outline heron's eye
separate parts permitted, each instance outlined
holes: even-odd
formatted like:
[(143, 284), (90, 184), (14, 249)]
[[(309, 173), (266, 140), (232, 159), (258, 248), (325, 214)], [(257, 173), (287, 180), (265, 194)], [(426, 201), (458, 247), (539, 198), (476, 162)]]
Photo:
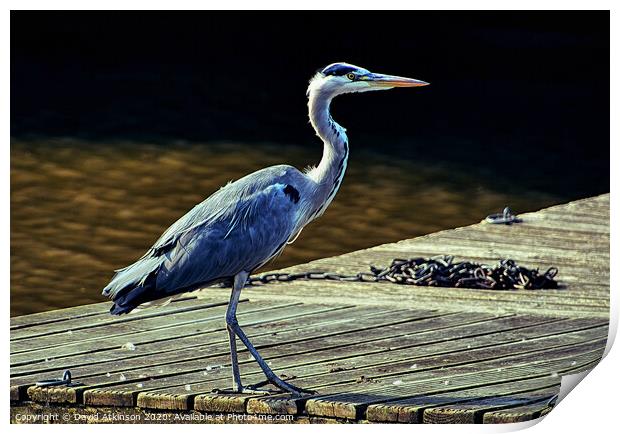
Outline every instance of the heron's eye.
[(356, 77), (354, 73), (348, 73), (346, 76), (349, 80), (354, 81), (355, 77)]

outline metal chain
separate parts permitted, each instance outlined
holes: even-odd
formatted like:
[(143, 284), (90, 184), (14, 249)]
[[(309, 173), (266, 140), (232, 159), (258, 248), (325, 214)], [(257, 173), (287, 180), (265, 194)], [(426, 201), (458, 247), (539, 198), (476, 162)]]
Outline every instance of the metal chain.
[(354, 282), (380, 282), (385, 281), (398, 284), (425, 286), (504, 290), (517, 289), (553, 289), (559, 286), (554, 279), (558, 272), (557, 267), (550, 267), (545, 273), (540, 273), (538, 269), (529, 269), (520, 266), (510, 259), (500, 260), (498, 265), (492, 267), (488, 265), (470, 262), (454, 262), (454, 256), (441, 255), (430, 258), (394, 259), (389, 267), (385, 268), (370, 267), (370, 273), (362, 272), (351, 275), (314, 271), (295, 273), (268, 273), (249, 278), (249, 284), (277, 282), (287, 282), (300, 279), (345, 281)]

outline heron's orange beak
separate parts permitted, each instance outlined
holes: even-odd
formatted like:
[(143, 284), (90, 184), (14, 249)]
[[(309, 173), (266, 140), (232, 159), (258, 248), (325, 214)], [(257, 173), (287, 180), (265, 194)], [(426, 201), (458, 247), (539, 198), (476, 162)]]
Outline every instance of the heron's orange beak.
[(430, 83), (424, 81), (408, 78), (398, 76), (379, 74), (375, 74), (373, 73), (360, 78), (370, 83), (371, 85), (379, 87), (417, 87), (429, 85)]

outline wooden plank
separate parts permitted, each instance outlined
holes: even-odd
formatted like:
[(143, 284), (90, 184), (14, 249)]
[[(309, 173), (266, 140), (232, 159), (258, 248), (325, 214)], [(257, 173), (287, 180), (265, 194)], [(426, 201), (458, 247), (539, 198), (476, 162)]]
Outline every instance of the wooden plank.
[[(75, 357), (67, 357), (49, 362), (37, 370), (34, 364), (30, 364), (21, 368), (15, 368), (11, 371), (14, 376), (24, 375), (61, 369), (67, 366), (91, 368), (96, 364), (113, 361), (117, 362), (137, 357), (156, 356), (165, 353), (175, 353), (182, 349), (209, 346), (216, 344), (228, 344), (228, 338), (223, 327), (219, 325), (217, 338), (208, 336), (204, 338), (202, 333), (196, 336), (181, 336), (177, 338), (167, 339), (163, 342), (159, 340), (141, 343), (135, 339), (136, 349), (127, 355), (119, 356), (119, 346), (111, 351), (100, 351), (93, 354), (93, 359), (80, 354)], [(375, 309), (367, 308), (345, 309), (333, 309), (302, 313), (297, 310), (294, 315), (276, 317), (262, 312), (255, 314), (258, 316), (244, 315), (240, 322), (253, 338), (265, 334), (285, 334), (297, 330), (298, 325), (287, 325), (287, 320), (302, 317), (304, 321), (309, 321), (315, 330), (322, 327), (347, 323), (353, 324), (356, 318), (379, 316)], [(252, 332), (252, 329), (262, 331), (264, 324), (270, 324), (270, 329), (260, 332)], [(386, 312), (386, 315), (399, 313), (399, 310)], [(355, 315), (355, 318), (347, 318), (346, 315)], [(275, 333), (273, 329), (279, 330)]]
[(565, 222), (549, 219), (545, 219), (544, 217), (533, 214), (523, 219), (523, 223), (519, 223), (533, 227), (535, 227), (552, 231), (565, 232), (569, 230), (572, 232), (577, 232), (585, 234), (591, 234), (595, 235), (602, 234), (609, 234), (609, 228), (603, 225), (599, 225), (584, 223), (570, 222), (570, 229), (567, 229), (568, 224)]
[[(157, 375), (146, 375), (154, 380), (161, 381), (159, 385), (165, 384), (169, 385), (170, 376), (179, 384), (186, 384), (190, 381), (195, 381), (204, 378), (203, 374), (207, 365), (212, 366), (222, 366), (228, 362), (228, 347), (223, 345), (220, 351), (207, 360), (203, 359), (202, 360), (186, 362), (186, 361), (179, 362), (171, 366), (166, 365)], [(142, 391), (136, 389), (135, 384), (128, 384), (124, 388), (120, 382), (111, 382), (107, 379), (110, 386), (119, 385), (115, 389), (120, 389), (129, 394)], [(142, 381), (138, 373), (138, 378), (136, 378), (136, 372), (144, 372), (141, 367), (136, 366), (139, 370), (127, 371), (122, 371), (127, 374), (127, 378), (132, 378), (132, 382)], [(252, 362), (252, 359), (245, 359), (246, 351), (240, 351), (240, 364), (243, 365)], [(290, 341), (289, 346), (293, 347), (297, 345), (292, 343), (314, 338), (310, 337), (303, 337), (294, 341)], [(277, 358), (277, 353), (275, 357), (270, 353), (266, 354), (262, 354), (269, 360)], [(227, 370), (223, 377), (226, 378), (226, 386), (229, 381), (229, 374)], [(258, 340), (254, 339), (256, 346), (259, 350), (262, 346)], [(101, 399), (106, 395), (101, 393), (96, 398)], [(283, 355), (296, 355), (289, 351)], [(214, 386), (209, 385), (207, 390), (210, 391)], [(103, 378), (99, 378), (94, 382), (99, 382)], [(91, 400), (89, 404), (95, 404), (95, 401)], [(213, 372), (219, 373), (224, 371), (218, 370)], [(98, 388), (104, 386), (99, 383)], [(320, 344), (314, 341), (315, 346)], [(303, 353), (303, 351), (298, 351), (298, 353)], [(221, 383), (218, 387), (222, 387)]]
[[(553, 390), (552, 395), (558, 393), (560, 386), (560, 378), (544, 377), (497, 384), (450, 392), (429, 395), (423, 394), (402, 400), (393, 401), (383, 404), (373, 404), (368, 407), (366, 413), (367, 421), (382, 422), (422, 423), (425, 410), (435, 407), (444, 407), (451, 404), (464, 403), (485, 399), (501, 397), (507, 397), (511, 400), (517, 399), (516, 393), (527, 398), (530, 396), (527, 392), (537, 391), (541, 389)], [(473, 423), (480, 422), (475, 419)]]
[[(496, 383), (546, 376), (554, 372), (560, 373), (574, 362), (582, 364), (601, 358), (606, 340), (602, 340), (578, 345), (570, 349), (542, 351), (534, 361), (530, 355), (506, 357), (500, 366), (502, 370), (498, 371), (498, 361), (477, 363), (443, 370), (441, 376), (432, 375), (420, 381), (420, 374), (398, 377), (402, 383), (375, 388), (371, 387), (365, 388), (363, 392), (340, 394), (311, 398), (306, 401), (305, 409), (308, 415), (313, 415), (352, 419), (360, 418), (369, 405), (411, 397), (420, 393), (445, 392)], [(303, 388), (304, 382), (297, 382)]]
[[(217, 338), (210, 337), (214, 332), (208, 332), (208, 339), (198, 340), (192, 338), (184, 339), (169, 339), (163, 342), (144, 343), (136, 346), (132, 352), (118, 346), (110, 351), (100, 351), (87, 355), (80, 354), (75, 357), (66, 357), (46, 362), (15, 367), (11, 371), (14, 378), (71, 366), (75, 369), (75, 374), (82, 371), (93, 373), (102, 370), (102, 364), (108, 366), (121, 363), (126, 367), (135, 359), (139, 359), (138, 364), (147, 360), (158, 361), (169, 358), (174, 361), (182, 361), (184, 356), (192, 356), (197, 352), (203, 351), (210, 352), (215, 348), (228, 348), (228, 336), (223, 326), (219, 326)], [(345, 309), (335, 306), (324, 308), (311, 305), (312, 309), (301, 309), (297, 306), (292, 310), (283, 312), (279, 310), (249, 314), (242, 319), (241, 324), (250, 336), (255, 339), (265, 335), (274, 336), (300, 336), (299, 324), (288, 324), (289, 320), (299, 318), (311, 323), (302, 330), (307, 335), (316, 335), (336, 327), (341, 333), (345, 330), (356, 330), (360, 327), (355, 320), (366, 319), (364, 330), (377, 324), (397, 324), (401, 321), (394, 322), (392, 316), (400, 311), (394, 309), (378, 312), (369, 307), (354, 309)], [(417, 318), (431, 318), (442, 314), (426, 311)], [(414, 320), (411, 312), (406, 312), (408, 318)], [(347, 315), (360, 315), (355, 317), (347, 317)]]
[[(19, 374), (26, 372), (42, 372), (48, 370), (61, 368), (68, 365), (91, 364), (109, 360), (117, 360), (134, 357), (139, 354), (144, 355), (178, 350), (179, 348), (195, 346), (201, 342), (203, 343), (214, 333), (221, 335), (220, 341), (224, 342), (224, 336), (221, 332), (225, 330), (225, 323), (222, 318), (225, 308), (209, 317), (194, 321), (169, 324), (164, 328), (155, 328), (151, 330), (138, 330), (95, 340), (72, 342), (60, 346), (11, 355), (12, 373)], [(257, 326), (266, 322), (281, 321), (283, 328), (289, 320), (309, 315), (313, 317), (323, 314), (342, 317), (348, 314), (339, 311), (349, 309), (351, 306), (329, 306), (303, 305), (299, 303), (274, 305), (269, 302), (254, 302), (249, 308), (239, 312), (238, 317), (242, 325)], [(135, 347), (131, 352), (122, 346), (129, 342)]]
[(570, 231), (570, 226), (569, 224), (564, 232), (556, 232), (545, 229), (517, 224), (510, 226), (487, 224), (478, 224), (470, 226), (463, 227), (441, 231), (427, 236), (449, 236), (453, 234), (460, 236), (469, 236), (474, 237), (479, 234), (499, 235), (517, 243), (541, 241), (546, 243), (569, 244), (572, 240), (578, 245), (582, 244), (593, 245), (599, 245), (604, 248), (609, 245), (609, 234), (586, 234)]
[(521, 422), (536, 419), (541, 416), (543, 411), (550, 409), (549, 400), (543, 399), (543, 400), (530, 404), (505, 409), (489, 411), (484, 412), (483, 417), (483, 423), (488, 424), (513, 423)]
[[(196, 311), (208, 311), (211, 309), (227, 305), (227, 301), (215, 302), (215, 303), (202, 300), (193, 299), (182, 303), (172, 303), (164, 307), (157, 309), (147, 309), (126, 315), (116, 317), (109, 314), (105, 315), (87, 316), (79, 316), (72, 318), (65, 318), (64, 321), (58, 321), (53, 323), (33, 324), (26, 328), (18, 329), (11, 333), (11, 341), (17, 341), (39, 337), (46, 337), (52, 335), (65, 333), (69, 331), (73, 332), (91, 329), (101, 327), (107, 328), (111, 325), (130, 323), (138, 323), (147, 319), (151, 319), (169, 315), (190, 314), (196, 315)], [(243, 302), (248, 302), (244, 297)]]
[(559, 265), (574, 260), (578, 263), (581, 256), (600, 257), (603, 264), (609, 260), (609, 250), (607, 244), (584, 243), (580, 245), (565, 243), (566, 244), (537, 242), (536, 246), (509, 241), (504, 237), (503, 241), (490, 239), (488, 235), (484, 236), (469, 233), (471, 238), (448, 233), (441, 236), (428, 237), (424, 241), (418, 240), (408, 245), (417, 247), (440, 244), (442, 248), (452, 251), (454, 246), (476, 249), (473, 254), (477, 251), (490, 252), (502, 257), (514, 257), (527, 258), (527, 253), (532, 252), (538, 257), (543, 257), (550, 261), (557, 256)]
[(585, 206), (575, 206), (570, 203), (558, 206), (544, 209), (538, 212), (542, 212), (567, 216), (573, 216), (587, 218), (591, 218), (608, 219), (610, 214), (610, 208), (609, 203), (605, 204), (595, 204), (592, 206), (587, 205)]
[(473, 387), (480, 387), (481, 385), (498, 383), (504, 380), (511, 381), (529, 378), (541, 378), (547, 375), (537, 374), (532, 371), (524, 372), (521, 376), (510, 378), (493, 376), (489, 377), (486, 372), (479, 372), (477, 378), (471, 378), (467, 381), (460, 377), (454, 381), (450, 371), (443, 371), (444, 377), (438, 377), (433, 380), (428, 380), (429, 384), (420, 384), (410, 387), (406, 390), (394, 389), (392, 394), (371, 390), (341, 392), (338, 398), (324, 397), (311, 398), (307, 402), (306, 411), (310, 414), (318, 413), (331, 415), (325, 417), (360, 419), (364, 417), (366, 407), (375, 404), (420, 394), (425, 395), (437, 393), (444, 393), (448, 390), (467, 389)]
[(496, 231), (484, 230), (476, 226), (466, 227), (429, 235), (427, 239), (430, 241), (448, 239), (453, 241), (464, 240), (494, 243), (501, 246), (507, 244), (511, 246), (531, 246), (535, 243), (538, 246), (546, 248), (565, 249), (579, 251), (583, 248), (588, 249), (596, 249), (601, 253), (608, 253), (610, 242), (608, 237), (602, 238), (594, 238), (590, 236), (580, 238), (574, 237), (565, 239), (535, 236), (510, 236), (514, 234), (503, 231)]
[(554, 387), (502, 397), (487, 398), (459, 404), (430, 408), (424, 411), (423, 419), (423, 423), (443, 424), (482, 423), (484, 412), (487, 411), (512, 407), (536, 403), (547, 402), (555, 395), (559, 392), (559, 385)]
[[(593, 333), (586, 339), (581, 339), (577, 341), (566, 341), (562, 336), (532, 341), (495, 345), (469, 349), (465, 351), (457, 351), (447, 352), (449, 345), (442, 346), (438, 344), (433, 350), (433, 354), (423, 355), (430, 350), (424, 347), (422, 351), (409, 351), (410, 356), (400, 360), (398, 356), (390, 357), (390, 361), (376, 362), (368, 366), (364, 366), (362, 361), (358, 360), (359, 365), (352, 369), (347, 369), (336, 375), (329, 375), (322, 373), (323, 381), (314, 375), (312, 380), (320, 384), (332, 384), (336, 381), (345, 382), (352, 382), (362, 377), (366, 379), (373, 379), (376, 384), (386, 383), (385, 378), (397, 378), (401, 375), (408, 375), (413, 372), (428, 371), (435, 369), (444, 369), (469, 364), (496, 360), (528, 354), (536, 355), (546, 351), (572, 348), (580, 344), (587, 344), (592, 341), (599, 341), (607, 337), (598, 333)], [(305, 376), (301, 370), (299, 377)], [(369, 363), (365, 359), (363, 363)]]
[[(294, 282), (269, 284), (257, 289), (249, 289), (247, 294), (257, 300), (278, 297), (283, 300), (294, 300), (293, 294), (301, 293), (312, 294), (305, 297), (308, 301), (329, 298), (336, 303), (352, 302), (361, 305), (416, 307), (421, 305), (438, 310), (459, 311), (466, 305), (471, 311), (502, 313), (509, 312), (571, 317), (584, 316), (609, 318), (609, 301), (603, 297), (587, 298), (562, 297), (556, 292), (545, 295), (546, 291), (490, 291), (453, 288), (437, 288), (408, 285), (393, 285), (385, 283), (361, 283), (324, 281), (320, 285), (313, 282), (299, 280)], [(372, 293), (372, 298), (366, 295)]]
[[(481, 330), (478, 334), (470, 332), (464, 328), (451, 330), (449, 334), (441, 337), (439, 332), (431, 332), (420, 335), (413, 341), (408, 341), (401, 339), (395, 339), (391, 342), (382, 342), (382, 348), (374, 349), (367, 349), (362, 346), (359, 352), (348, 359), (338, 358), (330, 365), (330, 369), (323, 372), (323, 384), (334, 384), (341, 380), (352, 381), (360, 377), (360, 370), (366, 363), (373, 362), (376, 355), (386, 363), (397, 362), (401, 360), (409, 360), (408, 367), (424, 356), (429, 356), (437, 354), (447, 354), (463, 352), (468, 352), (477, 348), (514, 342), (525, 342), (548, 336), (553, 337), (554, 333), (562, 334), (562, 339), (567, 342), (582, 339), (578, 336), (571, 336), (571, 330), (580, 330), (586, 323), (579, 321), (572, 320), (555, 323), (540, 323), (528, 326), (526, 318), (511, 317), (480, 324), (474, 327), (479, 329), (488, 326), (487, 330)], [(260, 413), (267, 413), (278, 410), (271, 408), (273, 404), (295, 408), (299, 406), (298, 400), (288, 397), (281, 398), (256, 399), (256, 408), (260, 408)], [(305, 385), (310, 388), (316, 388), (319, 377), (315, 375), (313, 383)], [(604, 328), (595, 334), (599, 337), (605, 336), (608, 331)], [(337, 372), (348, 371), (349, 374), (333, 373), (334, 367)], [(409, 357), (398, 355), (403, 352), (409, 352)], [(320, 357), (320, 353), (313, 353), (313, 359)], [(373, 374), (377, 378), (382, 376)], [(419, 369), (423, 369), (421, 364)], [(348, 374), (350, 378), (345, 378)]]
[(555, 219), (568, 222), (593, 222), (593, 224), (601, 224), (608, 220), (609, 214), (609, 207), (598, 206), (593, 208), (584, 207), (571, 209), (566, 207), (557, 209), (553, 208), (544, 209), (539, 211), (528, 213), (524, 215), (538, 215), (543, 216), (546, 218)]
[[(139, 356), (124, 360), (76, 367), (72, 369), (75, 379), (89, 385), (76, 387), (80, 392), (104, 384), (112, 385), (127, 382), (142, 382), (140, 375), (157, 378), (170, 375), (178, 375), (189, 372), (201, 373), (207, 365), (211, 364), (216, 356), (228, 358), (228, 341), (217, 344), (208, 344), (156, 355)], [(371, 317), (361, 326), (345, 323), (343, 329), (325, 335), (323, 329), (315, 330), (310, 327), (300, 330), (293, 330), (287, 333), (278, 331), (278, 324), (265, 324), (260, 335), (249, 335), (254, 342), (257, 349), (268, 347), (286, 342), (286, 335), (292, 336), (288, 339), (289, 352), (299, 351), (299, 342), (306, 342), (305, 349), (309, 346), (322, 347), (327, 342), (332, 342), (335, 349), (347, 341), (348, 335), (354, 332), (364, 334), (371, 330), (376, 330), (377, 339), (391, 335), (406, 324), (416, 323), (417, 328), (431, 328), (447, 322), (443, 318), (457, 317), (457, 315), (443, 315), (427, 311), (407, 312), (406, 316), (395, 319), (391, 313), (383, 317)], [(11, 377), (11, 385), (17, 385), (24, 388), (41, 379), (40, 373)], [(71, 395), (71, 399), (81, 399), (81, 394)], [(119, 381), (120, 372), (127, 379)], [(321, 342), (316, 342), (320, 338)]]
[(610, 216), (609, 204), (605, 207), (595, 206), (571, 207), (569, 203), (564, 206), (564, 208), (558, 209), (544, 209), (539, 212), (547, 212), (550, 214), (564, 215), (576, 218), (598, 219), (600, 221), (605, 221), (609, 222)]
[(542, 210), (534, 214), (541, 216), (546, 220), (557, 220), (557, 221), (569, 224), (575, 223), (583, 223), (595, 226), (602, 226), (601, 232), (605, 232), (609, 230), (610, 218), (609, 212), (608, 210), (601, 212), (597, 211), (591, 212), (583, 212), (573, 211), (567, 212), (567, 210)]
[[(202, 311), (198, 314), (193, 311), (167, 314), (163, 317), (150, 317), (137, 319), (133, 321), (118, 321), (106, 322), (97, 327), (88, 328), (77, 330), (69, 330), (62, 333), (56, 333), (48, 335), (22, 339), (11, 343), (12, 354), (31, 352), (32, 348), (43, 349), (49, 349), (52, 354), (55, 347), (63, 347), (69, 343), (88, 344), (101, 340), (102, 335), (109, 337), (129, 336), (138, 332), (143, 332), (157, 330), (161, 331), (186, 325), (199, 325), (203, 323), (218, 321), (222, 324), (227, 304), (222, 304)], [(309, 305), (304, 306), (299, 301), (286, 302), (276, 306), (270, 301), (257, 301), (254, 305), (258, 309), (266, 311), (294, 306), (300, 306), (301, 309), (316, 309)], [(239, 310), (239, 316), (242, 312), (244, 303)], [(332, 305), (323, 309), (334, 309)]]
[[(194, 372), (202, 372), (204, 369), (205, 364), (200, 365), (194, 364)], [(224, 359), (219, 362), (224, 364), (227, 359), (227, 349), (222, 348), (222, 350), (221, 357), (222, 355)], [(168, 375), (170, 375), (169, 369), (166, 369), (166, 371), (162, 371), (163, 376)], [(185, 366), (182, 364), (177, 363), (176, 366), (178, 368), (183, 368), (188, 364), (185, 364)], [(134, 382), (138, 381), (142, 381), (142, 380), (138, 378), (138, 379), (133, 379)], [(213, 358), (208, 362), (214, 362)], [(242, 360), (242, 363), (245, 363), (249, 361), (246, 361)], [(315, 343), (317, 346), (321, 344), (315, 342)], [(333, 348), (335, 347), (332, 347), (332, 358), (333, 356)], [(271, 358), (271, 355), (268, 355), (268, 358)], [(135, 385), (133, 385), (134, 387), (133, 388), (135, 389)], [(134, 374), (134, 378), (135, 378), (135, 372)], [(182, 375), (183, 371), (181, 371)], [(199, 375), (200, 377), (200, 374), (196, 374)], [(211, 387), (210, 389), (207, 390), (211, 390)], [(217, 359), (214, 360), (217, 361)], [(290, 345), (293, 346), (295, 345)], [(129, 374), (128, 377), (129, 379)]]
[[(397, 350), (392, 350), (389, 354), (389, 362), (386, 358), (369, 355), (357, 356), (356, 366), (351, 368), (328, 371), (329, 366), (335, 366), (329, 362), (302, 366), (297, 370), (296, 381), (312, 381), (312, 388), (316, 390), (328, 389), (334, 391), (335, 387), (348, 389), (352, 388), (351, 384), (359, 377), (371, 378), (379, 383), (383, 377), (392, 377), (411, 372), (412, 361), (417, 361), (415, 371), (428, 371), (432, 369), (445, 369), (452, 366), (503, 358), (507, 355), (514, 356), (521, 353), (533, 353), (537, 351), (566, 346), (566, 342), (554, 344), (552, 340), (542, 342), (521, 342), (515, 346), (507, 346), (468, 351), (467, 354), (448, 354), (440, 356), (424, 357), (417, 355), (413, 358), (405, 352), (400, 351), (401, 362)], [(293, 400), (280, 397), (254, 398), (246, 395), (224, 397), (224, 404), (229, 410), (233, 402), (236, 406), (237, 411), (241, 411), (247, 401), (247, 413), (273, 413), (297, 414), (302, 400)], [(139, 393), (138, 405), (146, 407), (165, 409), (187, 409), (189, 404), (185, 399), (189, 398), (188, 389), (196, 391), (196, 384), (188, 384), (183, 387), (167, 388), (158, 393), (152, 392)], [(198, 399), (200, 409), (207, 411), (219, 411), (219, 396), (209, 396)], [(208, 382), (208, 388), (224, 388), (231, 382), (227, 371), (226, 375)], [(248, 378), (249, 382), (262, 380), (264, 378), (257, 369)], [(429, 346), (421, 348), (428, 351)], [(208, 407), (211, 403), (216, 407)]]
[[(431, 345), (422, 344), (416, 347), (412, 357), (398, 358), (399, 349), (391, 349), (384, 357), (384, 363), (371, 364), (369, 369), (364, 369), (363, 363), (372, 362), (371, 355), (353, 357), (347, 360), (338, 360), (334, 367), (338, 368), (338, 374), (323, 372), (321, 381), (319, 375), (314, 375), (312, 383), (305, 386), (315, 390), (336, 385), (343, 382), (353, 382), (358, 378), (373, 379), (373, 384), (385, 382), (384, 377), (398, 377), (409, 373), (431, 371), (436, 368), (443, 369), (477, 361), (476, 356), (485, 357), (489, 360), (505, 357), (507, 346), (516, 355), (520, 351), (531, 352), (588, 342), (606, 337), (606, 328), (598, 330), (594, 329), (534, 337), (537, 333), (541, 334), (549, 324), (533, 326), (512, 333), (517, 339), (510, 341), (510, 332), (497, 332), (493, 341), (493, 335), (454, 341), (450, 340)], [(248, 410), (260, 413), (276, 413), (286, 407), (289, 412), (303, 405), (307, 398), (292, 398), (288, 396), (280, 397), (254, 398), (249, 401)], [(399, 366), (399, 359), (406, 363)], [(390, 369), (383, 369), (384, 365), (389, 365)], [(530, 336), (527, 339), (519, 336)], [(411, 351), (411, 347), (403, 349)], [(378, 368), (378, 373), (372, 370)], [(364, 361), (359, 363), (360, 357)]]
[[(539, 247), (537, 241), (540, 241), (543, 247), (564, 247), (569, 249), (599, 247), (604, 251), (610, 242), (608, 233), (588, 234), (569, 231), (571, 225), (567, 225), (567, 232), (556, 232), (518, 223), (511, 226), (481, 224), (445, 230), (409, 240), (403, 240), (399, 242), (411, 242), (417, 240), (424, 242), (450, 237), (468, 240), (480, 240), (486, 237), (493, 241), (511, 246), (522, 246), (534, 242), (531, 246)], [(503, 236), (503, 240), (498, 239)]]
[[(288, 372), (291, 367), (297, 368), (295, 378), (311, 377), (320, 385), (321, 381), (330, 383), (349, 382), (365, 372), (360, 370), (366, 366), (373, 366), (377, 369), (384, 370), (381, 366), (396, 365), (401, 359), (408, 362), (399, 363), (404, 367), (409, 368), (412, 360), (421, 357), (417, 350), (412, 357), (411, 347), (399, 349), (391, 346), (381, 349), (375, 349), (374, 352), (358, 351), (350, 352), (361, 345), (357, 344), (352, 348), (344, 348), (335, 355), (326, 351), (298, 356), (286, 356), (278, 361), (278, 367), (275, 371)], [(219, 371), (223, 375), (217, 376), (209, 375), (210, 380), (206, 382), (187, 382), (190, 378), (173, 388), (168, 384), (157, 393), (153, 392), (144, 396), (141, 392), (138, 399), (141, 406), (158, 406), (155, 408), (189, 408), (190, 402), (185, 400), (191, 395), (195, 396), (197, 392), (225, 387), (230, 380), (229, 371)], [(441, 346), (443, 351), (452, 352), (455, 348), (442, 342), (440, 345), (425, 345), (420, 353), (431, 354)], [(257, 374), (255, 382), (263, 379), (261, 371), (254, 367), (248, 374)], [(193, 392), (189, 394), (184, 389), (188, 384)], [(501, 323), (495, 321), (493, 326), (501, 328)], [(143, 384), (147, 387), (152, 387), (153, 382)], [(527, 324), (525, 317), (520, 325)], [(549, 346), (552, 342), (548, 342), (543, 345)], [(511, 325), (516, 328), (518, 322)], [(226, 406), (231, 400), (226, 399)], [(217, 411), (214, 407), (209, 411)], [(214, 380), (221, 381), (216, 384)], [(326, 353), (322, 358), (321, 353)]]
[(568, 213), (563, 214), (557, 211), (555, 212), (547, 212), (543, 211), (530, 213), (522, 215), (523, 224), (533, 226), (548, 228), (555, 230), (562, 231), (565, 227), (570, 225), (570, 229), (576, 231), (600, 233), (609, 233), (609, 224), (605, 221), (594, 221), (576, 216), (572, 216)]
[(75, 328), (66, 328), (62, 331), (56, 329), (48, 334), (35, 334), (11, 341), (11, 353), (13, 354), (31, 351), (35, 348), (40, 349), (62, 346), (69, 342), (84, 342), (90, 340), (97, 340), (104, 336), (128, 334), (135, 330), (148, 330), (154, 328), (164, 329), (172, 324), (189, 323), (200, 321), (200, 314), (210, 318), (217, 312), (221, 316), (226, 308), (226, 303), (217, 303), (197, 314), (193, 311), (174, 313), (162, 316), (152, 314), (147, 317), (133, 319), (124, 317), (111, 319), (104, 318), (96, 324), (79, 326)]
[[(289, 369), (299, 366), (305, 369), (295, 374), (297, 378), (305, 375), (326, 376), (332, 382), (335, 378), (333, 372), (354, 369), (365, 364), (385, 362), (387, 360), (411, 359), (410, 350), (417, 345), (423, 345), (421, 353), (427, 354), (433, 352), (433, 348), (431, 335), (435, 335), (435, 342), (442, 342), (445, 338), (445, 332), (440, 330), (418, 333), (418, 339), (395, 337), (382, 340), (378, 346), (373, 342), (359, 342), (339, 349), (335, 352), (332, 347), (309, 353), (302, 353), (301, 357), (294, 355), (290, 355), (278, 360), (277, 372), (290, 373)], [(537, 323), (530, 319), (523, 318), (510, 324), (503, 325), (495, 319), (491, 326), (484, 323), (477, 323), (477, 328), (487, 328), (486, 333), (511, 328), (515, 329), (529, 325), (542, 323), (540, 318)], [(223, 387), (210, 383), (191, 383), (192, 391), (210, 390), (215, 387)], [(171, 389), (167, 387), (159, 393), (162, 397), (156, 405), (167, 406), (166, 402), (170, 397)], [(188, 394), (179, 390), (174, 392), (176, 401), (183, 400)], [(449, 345), (443, 344), (449, 352), (454, 350), (454, 346), (459, 347), (458, 343)], [(228, 380), (228, 372), (218, 378)], [(247, 401), (248, 396), (243, 396), (243, 402)], [(293, 402), (285, 404), (295, 406), (297, 405)], [(255, 369), (252, 373), (258, 373), (261, 371)], [(210, 403), (215, 399), (209, 398)], [(216, 411), (217, 407), (210, 410)], [(468, 335), (467, 330), (463, 334)], [(483, 330), (478, 334), (484, 334)], [(309, 364), (314, 366), (303, 366)], [(461, 344), (464, 349), (465, 344)], [(342, 367), (347, 364), (347, 368)], [(195, 391), (191, 395), (196, 395)], [(151, 397), (157, 395), (153, 393)], [(443, 334), (444, 338), (439, 337)]]
[(89, 317), (93, 316), (109, 314), (109, 303), (98, 303), (54, 310), (15, 317), (10, 318), (11, 338), (13, 335), (13, 331), (28, 327), (64, 321), (68, 319)]
[[(109, 312), (111, 305), (111, 301), (98, 303), (58, 309), (14, 317), (10, 319), (11, 324), (10, 329), (15, 331), (20, 329), (49, 324), (93, 316), (110, 316)], [(158, 308), (163, 312), (169, 312), (179, 308), (197, 304), (204, 304), (208, 301), (196, 295), (189, 294), (185, 296), (173, 300), (169, 305)], [(148, 312), (132, 313), (132, 316), (141, 315)], [(199, 294), (199, 291), (192, 294)], [(13, 339), (14, 332), (11, 336)]]
[(584, 372), (589, 371), (593, 369), (597, 366), (600, 361), (601, 360), (595, 360), (583, 365), (578, 365), (572, 366), (568, 369), (565, 371), (563, 371), (563, 375), (569, 375)]

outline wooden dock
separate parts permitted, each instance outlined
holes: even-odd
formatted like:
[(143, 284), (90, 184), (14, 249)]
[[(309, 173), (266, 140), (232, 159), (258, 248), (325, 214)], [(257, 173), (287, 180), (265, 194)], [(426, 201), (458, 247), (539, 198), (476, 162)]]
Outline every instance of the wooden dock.
[[(609, 195), (602, 195), (519, 216), (524, 222), (511, 225), (477, 224), (295, 266), (286, 271), (318, 270), (351, 274), (367, 270), (370, 264), (385, 266), (394, 258), (452, 254), (458, 259), (491, 264), (508, 257), (529, 268), (558, 266), (561, 289), (503, 291), (422, 287), (384, 283), (357, 283), (314, 280), (251, 286), (244, 290), (238, 312), (239, 323), (277, 374), (297, 385), (318, 391), (317, 395), (294, 398), (286, 394), (259, 396), (212, 393), (213, 389), (230, 387), (229, 357), (224, 318), (229, 289), (209, 288), (168, 306), (117, 318), (108, 315), (108, 302), (11, 318), (11, 368), (10, 389), (12, 422), (214, 422), (298, 422), (506, 423), (536, 418), (550, 411), (549, 401), (559, 390), (561, 375), (594, 368), (602, 356), (607, 340), (609, 313)], [(241, 372), (246, 384), (264, 379), (246, 350), (240, 353)], [(69, 368), (76, 383), (68, 387), (36, 387), (34, 382), (60, 376)]]

